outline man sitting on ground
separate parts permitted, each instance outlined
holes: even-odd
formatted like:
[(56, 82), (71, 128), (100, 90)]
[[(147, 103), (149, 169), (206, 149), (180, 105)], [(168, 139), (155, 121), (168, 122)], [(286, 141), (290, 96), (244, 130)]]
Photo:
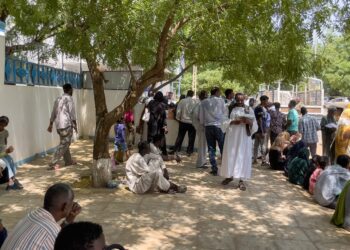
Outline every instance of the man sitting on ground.
[(7, 183), (6, 191), (13, 190), (23, 189), (23, 188), (22, 184), (18, 181), (16, 177), (15, 178), (17, 169), (12, 157), (10, 155), (14, 150), (15, 149), (11, 146), (7, 146), (8, 139), (9, 135), (9, 133), (6, 129), (9, 123), (9, 119), (5, 116), (1, 116), (0, 119), (0, 184), (5, 183)]
[(290, 182), (297, 185), (303, 185), (306, 174), (307, 173), (310, 166), (309, 161), (309, 151), (307, 148), (303, 148), (303, 149), (299, 151), (298, 156), (291, 161), (287, 166), (288, 170), (288, 178), (289, 182)]
[(314, 190), (314, 199), (322, 206), (328, 207), (334, 209), (336, 206), (339, 194), (340, 194), (346, 183), (346, 182), (350, 180), (350, 173), (349, 169), (350, 160), (349, 156), (345, 155), (339, 155), (336, 161), (336, 165), (330, 166), (326, 168), (318, 178)]
[(105, 250), (113, 249), (126, 250), (122, 246), (118, 244), (114, 244), (110, 246), (106, 246), (105, 238), (102, 227), (98, 224), (90, 222), (76, 222), (78, 223), (73, 223), (69, 225), (62, 229), (60, 233), (59, 233), (55, 242), (54, 250), (90, 250), (88, 249)]
[[(43, 208), (39, 208), (30, 213), (18, 223), (5, 241), (2, 250), (23, 249), (53, 249), (54, 247), (55, 240), (62, 227), (73, 222), (76, 216), (80, 213), (81, 209), (78, 203), (74, 202), (74, 194), (72, 189), (67, 184), (57, 183), (50, 187), (47, 191), (45, 195)], [(60, 226), (58, 222), (65, 218), (64, 222)]]
[(162, 135), (157, 135), (153, 137), (153, 142), (150, 142), (150, 153), (156, 155), (156, 156), (159, 160), (160, 158), (164, 161), (169, 161), (176, 160), (178, 163), (181, 162), (181, 157), (178, 155), (177, 154), (173, 155), (163, 155), (162, 152), (161, 148), (164, 143), (164, 139)]
[(336, 209), (333, 216), (331, 221), (338, 227), (342, 227), (347, 230), (350, 231), (350, 181), (348, 181), (345, 186), (340, 195), (337, 204)]
[(179, 186), (167, 180), (168, 176), (158, 169), (154, 169), (154, 166), (148, 165), (144, 157), (151, 152), (149, 144), (146, 142), (140, 142), (138, 146), (139, 152), (132, 155), (128, 160), (126, 164), (126, 177), (127, 175), (129, 189), (133, 192), (137, 194), (142, 194), (148, 192), (153, 191), (157, 188), (160, 192), (171, 193), (176, 193), (174, 192), (183, 193), (188, 189), (184, 186)]

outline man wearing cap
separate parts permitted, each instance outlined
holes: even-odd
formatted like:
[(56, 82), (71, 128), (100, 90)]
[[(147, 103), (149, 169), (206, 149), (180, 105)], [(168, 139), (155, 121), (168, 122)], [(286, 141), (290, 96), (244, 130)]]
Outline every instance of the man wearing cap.
[(326, 156), (331, 157), (331, 154), (330, 147), (335, 137), (336, 128), (337, 126), (337, 122), (335, 118), (336, 107), (331, 106), (328, 108), (328, 112), (327, 115), (322, 117), (321, 121), (322, 141), (323, 151), (323, 155)]

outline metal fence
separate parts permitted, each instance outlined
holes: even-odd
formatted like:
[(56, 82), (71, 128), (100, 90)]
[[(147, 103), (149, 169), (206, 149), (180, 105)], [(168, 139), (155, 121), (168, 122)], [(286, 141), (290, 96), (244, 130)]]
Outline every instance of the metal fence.
[(80, 89), (83, 87), (83, 79), (81, 74), (52, 67), (38, 64), (10, 57), (6, 57), (5, 62), (5, 84), (14, 85), (18, 84), (22, 84), (30, 86), (62, 86), (67, 83), (71, 84), (73, 88)]

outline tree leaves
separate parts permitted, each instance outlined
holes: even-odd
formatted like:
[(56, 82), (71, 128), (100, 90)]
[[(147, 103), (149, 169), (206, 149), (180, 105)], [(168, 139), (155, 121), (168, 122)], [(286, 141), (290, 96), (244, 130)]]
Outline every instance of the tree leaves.
[(160, 34), (170, 12), (175, 14), (168, 36), (166, 58), (168, 66), (174, 65), (183, 51), (187, 62), (194, 62), (198, 65), (204, 65), (210, 62), (216, 62), (227, 78), (244, 83), (258, 83), (278, 80), (295, 81), (310, 73), (313, 62), (306, 53), (314, 30), (320, 33), (335, 8), (331, 0), (212, 0), (195, 1), (191, 0), (176, 1), (172, 0), (89, 0), (85, 1), (65, 0), (39, 0), (35, 1), (23, 0), (2, 0), (10, 14), (17, 31), (23, 35), (36, 38), (41, 41), (50, 36), (54, 37), (55, 47), (68, 54), (106, 64), (112, 68), (125, 67), (129, 64), (138, 65), (146, 71), (150, 70), (157, 62), (156, 58)]

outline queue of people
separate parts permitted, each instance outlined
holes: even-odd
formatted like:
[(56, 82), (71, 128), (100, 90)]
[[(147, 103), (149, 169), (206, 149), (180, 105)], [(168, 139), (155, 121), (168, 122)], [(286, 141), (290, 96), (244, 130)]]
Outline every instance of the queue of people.
[[(350, 127), (346, 121), (350, 121), (349, 117), (350, 105), (343, 111), (338, 121), (335, 117), (336, 108), (329, 107), (327, 115), (323, 117), (320, 123), (313, 117), (309, 115), (305, 107), (300, 107), (301, 119), (295, 109), (296, 101), (291, 101), (289, 105), (289, 110), (286, 129), (289, 132), (282, 132), (275, 138), (269, 151), (269, 159), (272, 170), (282, 170), (292, 184), (299, 185), (310, 193), (318, 204), (327, 208), (336, 209), (332, 221), (335, 225), (340, 226), (350, 230), (350, 193), (348, 192), (350, 185), (350, 159), (348, 150), (350, 135)], [(317, 131), (322, 130), (323, 150), (323, 157), (316, 154), (318, 140)]]
[[(291, 183), (302, 186), (313, 196), (316, 202), (323, 206), (334, 208), (338, 206), (348, 206), (341, 209), (341, 213), (348, 223), (343, 222), (350, 227), (350, 196), (344, 190), (350, 188), (350, 184), (346, 185), (350, 178), (349, 166), (350, 112), (350, 106), (343, 111), (338, 121), (335, 117), (336, 108), (330, 107), (326, 116), (322, 117), (321, 124), (308, 112), (307, 107), (300, 106), (297, 112), (298, 100), (291, 100), (288, 106), (289, 110), (287, 115), (282, 113), (280, 103), (270, 103), (268, 96), (261, 96), (259, 104), (255, 106), (255, 100), (250, 99), (246, 106), (247, 97), (240, 93), (234, 94), (232, 90), (225, 90), (225, 98), (221, 98), (220, 88), (213, 88), (208, 99), (206, 91), (200, 91), (198, 100), (193, 100), (193, 92), (189, 91), (186, 97), (177, 104), (176, 118), (179, 120), (180, 126), (177, 140), (173, 152), (177, 153), (180, 149), (185, 133), (188, 132), (190, 141), (187, 151), (188, 155), (192, 154), (193, 136), (193, 130), (199, 138), (196, 168), (207, 168), (206, 156), (208, 152), (212, 175), (224, 177), (221, 185), (226, 185), (237, 178), (239, 190), (246, 190), (245, 181), (251, 177), (251, 171), (252, 163), (257, 164), (259, 158), (263, 166), (269, 166), (274, 170), (281, 170)], [(323, 156), (317, 156), (318, 131), (322, 132)], [(162, 187), (157, 183), (158, 177), (151, 181), (152, 187), (157, 186), (162, 190), (170, 190), (169, 184)], [(160, 123), (162, 129), (166, 129), (166, 123)], [(221, 157), (217, 156), (217, 149), (219, 149)], [(164, 107), (157, 110), (164, 113)], [(342, 197), (341, 203), (336, 202)], [(221, 158), (221, 164), (217, 162)], [(344, 194), (340, 196), (342, 189)], [(268, 148), (269, 142), (272, 147)], [(159, 176), (163, 175), (160, 170)], [(144, 190), (153, 189), (148, 187)], [(149, 138), (149, 143), (153, 140)], [(165, 113), (160, 117), (164, 117)]]
[[(320, 123), (310, 115), (305, 107), (301, 107), (301, 118), (296, 109), (297, 103), (294, 99), (290, 101), (288, 115), (282, 114), (279, 103), (269, 103), (269, 97), (262, 95), (257, 106), (255, 99), (249, 99), (242, 93), (234, 93), (230, 89), (225, 91), (225, 98), (221, 97), (220, 88), (212, 88), (209, 98), (206, 91), (200, 91), (198, 100), (193, 98), (194, 93), (190, 90), (187, 94), (176, 106), (175, 116), (179, 123), (178, 135), (172, 152), (168, 152), (166, 145), (167, 123), (167, 109), (172, 103), (159, 92), (150, 95), (146, 104), (147, 109), (142, 116), (147, 135), (138, 145), (138, 152), (130, 155), (129, 150), (134, 141), (134, 118), (131, 110), (127, 111), (124, 117), (119, 120), (115, 126), (115, 157), (119, 163), (126, 159), (126, 174), (129, 190), (137, 194), (157, 191), (163, 193), (185, 193), (188, 187), (173, 182), (166, 167), (166, 161), (171, 160), (181, 161), (179, 154), (186, 132), (190, 140), (186, 151), (189, 156), (194, 152), (194, 140), (198, 136), (198, 151), (196, 167), (202, 169), (207, 168), (207, 153), (211, 167), (210, 175), (223, 177), (221, 185), (227, 185), (237, 179), (239, 191), (247, 190), (246, 181), (251, 178), (252, 167), (260, 158), (262, 166), (269, 166), (274, 170), (281, 170), (291, 183), (301, 186), (310, 193), (318, 204), (329, 208), (336, 209), (331, 222), (350, 230), (350, 146), (350, 104), (343, 112), (338, 121), (334, 116), (336, 110), (330, 107), (327, 114)], [(88, 246), (95, 246), (99, 249), (113, 249), (106, 246), (102, 226), (89, 222), (74, 223), (74, 219), (81, 211), (80, 205), (74, 201), (74, 193), (68, 185), (61, 183), (50, 186), (45, 195), (43, 207), (31, 212), (17, 224), (12, 233), (7, 237), (7, 232), (0, 222), (0, 240), (5, 239), (3, 249), (88, 249)], [(66, 165), (76, 164), (70, 155), (69, 148), (73, 132), (76, 128), (74, 105), (71, 86), (64, 85), (64, 95), (56, 100), (50, 121), (48, 131), (52, 133), (52, 126), (55, 122), (60, 139), (60, 144), (49, 166), (52, 170), (60, 168), (57, 162), (63, 155)], [(0, 121), (0, 178), (8, 183), (7, 190), (23, 188), (15, 176), (16, 170), (10, 155), (14, 148), (7, 146), (8, 131), (4, 128), (10, 123), (7, 117), (1, 116)], [(322, 130), (323, 156), (317, 155), (318, 131)], [(113, 248), (124, 249), (119, 245), (114, 243)], [(118, 158), (118, 151), (123, 155)], [(133, 139), (128, 140), (129, 133)], [(220, 158), (217, 154), (218, 148), (220, 152)]]

